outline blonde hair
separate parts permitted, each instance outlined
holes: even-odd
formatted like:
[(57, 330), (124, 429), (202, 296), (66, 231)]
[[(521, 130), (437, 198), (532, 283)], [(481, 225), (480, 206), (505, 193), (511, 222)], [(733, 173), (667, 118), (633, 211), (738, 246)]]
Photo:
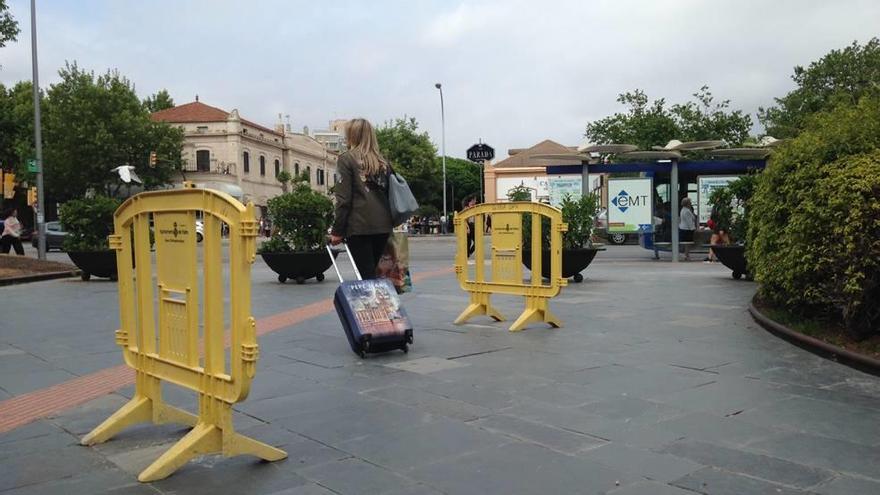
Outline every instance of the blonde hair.
[(357, 160), (365, 175), (379, 175), (379, 173), (387, 171), (388, 167), (387, 161), (380, 152), (378, 142), (374, 128), (366, 119), (360, 118), (355, 118), (348, 122), (345, 131), (345, 136), (351, 153)]

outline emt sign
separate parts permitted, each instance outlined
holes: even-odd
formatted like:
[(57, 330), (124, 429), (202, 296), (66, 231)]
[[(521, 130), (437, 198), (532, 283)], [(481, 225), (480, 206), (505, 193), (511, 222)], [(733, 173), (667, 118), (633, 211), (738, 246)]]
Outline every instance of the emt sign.
[(653, 231), (653, 184), (651, 178), (631, 178), (615, 179), (608, 179), (608, 192), (607, 229), (609, 233), (649, 233)]

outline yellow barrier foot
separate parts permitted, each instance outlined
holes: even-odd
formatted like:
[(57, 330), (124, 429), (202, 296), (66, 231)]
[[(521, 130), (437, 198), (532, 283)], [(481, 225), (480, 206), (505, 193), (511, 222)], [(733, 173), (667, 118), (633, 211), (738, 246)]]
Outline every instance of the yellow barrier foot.
[[(528, 307), (510, 327), (508, 331), (513, 332), (521, 331), (531, 323), (540, 322), (546, 323), (555, 328), (562, 327), (561, 321), (554, 315), (550, 311), (546, 301), (535, 303), (536, 307)], [(527, 302), (528, 306), (534, 305)]]
[(454, 322), (456, 325), (461, 324), (476, 316), (485, 315), (492, 318), (496, 321), (505, 321), (504, 316), (490, 303), (488, 294), (471, 294), (471, 302), (467, 308), (458, 316)]
[(152, 401), (147, 397), (135, 395), (131, 400), (114, 413), (102, 423), (81, 439), (81, 445), (89, 446), (105, 442), (127, 427), (132, 425), (151, 421), (152, 417)]
[(245, 454), (252, 455), (267, 461), (275, 461), (288, 457), (286, 452), (240, 434), (231, 433), (231, 438), (224, 442), (223, 430), (217, 426), (199, 422), (190, 432), (157, 459), (138, 476), (140, 482), (152, 482), (166, 478), (194, 458), (202, 455), (213, 454), (222, 454), (227, 457)]

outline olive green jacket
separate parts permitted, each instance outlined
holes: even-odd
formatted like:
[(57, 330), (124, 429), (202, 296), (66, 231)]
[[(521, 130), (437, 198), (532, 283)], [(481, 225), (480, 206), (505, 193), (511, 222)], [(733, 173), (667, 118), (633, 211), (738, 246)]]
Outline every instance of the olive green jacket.
[(335, 218), (331, 233), (344, 237), (388, 233), (392, 232), (392, 223), (388, 199), (387, 184), (387, 177), (384, 181), (384, 186), (377, 184), (364, 177), (357, 161), (350, 153), (346, 152), (340, 156), (337, 162), (337, 169), (338, 177), (335, 186)]

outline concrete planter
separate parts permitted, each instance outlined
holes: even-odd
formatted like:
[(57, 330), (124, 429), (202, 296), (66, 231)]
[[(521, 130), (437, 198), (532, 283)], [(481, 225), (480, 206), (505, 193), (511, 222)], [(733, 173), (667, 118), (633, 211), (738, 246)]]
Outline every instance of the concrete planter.
[(117, 275), (116, 252), (113, 250), (103, 250), (99, 251), (70, 251), (67, 253), (72, 262), (81, 270), (81, 277), (83, 281), (88, 281), (93, 275), (99, 277), (108, 278), (112, 280), (117, 280)]
[(326, 251), (315, 251), (312, 252), (261, 253), (262, 258), (273, 271), (278, 274), (278, 281), (283, 284), (288, 279), (293, 279), (299, 284), (304, 284), (306, 280), (314, 278), (319, 282), (324, 280), (324, 272), (331, 266), (332, 262)]
[[(575, 282), (579, 283), (583, 281), (583, 277), (580, 272), (587, 268), (599, 251), (605, 248), (592, 248), (570, 249), (563, 249), (562, 256), (562, 276), (566, 278), (573, 278)], [(542, 277), (549, 279), (551, 274), (550, 257), (550, 249), (542, 250), (541, 266), (542, 270)], [(522, 260), (524, 265), (531, 270), (532, 255), (531, 250), (523, 250), (523, 256)]]
[(732, 277), (738, 281), (744, 274), (747, 280), (751, 280), (752, 277), (748, 270), (747, 264), (744, 251), (744, 246), (740, 245), (712, 245), (711, 247), (717, 257), (724, 265), (732, 270)]

